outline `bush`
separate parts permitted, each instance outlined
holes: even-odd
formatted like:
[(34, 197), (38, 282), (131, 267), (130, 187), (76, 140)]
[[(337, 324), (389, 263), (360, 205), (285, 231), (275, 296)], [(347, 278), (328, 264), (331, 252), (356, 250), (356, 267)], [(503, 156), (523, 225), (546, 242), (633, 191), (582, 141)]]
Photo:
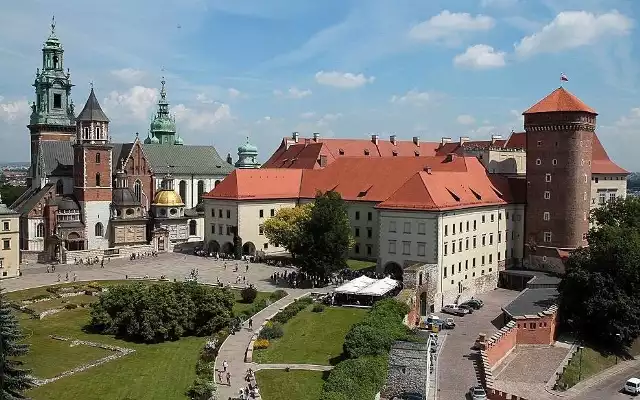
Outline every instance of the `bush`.
[(257, 313), (263, 309), (267, 306), (267, 301), (264, 299), (260, 299), (252, 304), (252, 306), (248, 309), (243, 310), (239, 315), (244, 316), (245, 320)]
[(102, 289), (102, 284), (101, 286), (98, 282), (92, 281), (94, 282), (90, 282), (87, 286), (89, 288), (96, 289), (97, 291), (101, 291)]
[(269, 347), (270, 343), (271, 342), (267, 339), (259, 339), (254, 342), (254, 349), (265, 349)]
[(317, 303), (319, 304), (314, 304), (314, 306), (312, 308), (312, 312), (314, 312), (319, 313), (324, 311), (325, 310), (325, 306), (323, 304)]
[(313, 303), (313, 299), (307, 296), (295, 301), (288, 306), (283, 310), (278, 313), (273, 319), (274, 322), (278, 322), (282, 324), (286, 323), (298, 313), (303, 310), (309, 305)]
[(277, 301), (282, 298), (286, 297), (288, 294), (285, 290), (279, 289), (270, 294), (269, 299), (273, 302)]
[(259, 337), (261, 339), (267, 339), (271, 340), (276, 339), (282, 337), (284, 333), (283, 330), (282, 324), (275, 322), (277, 323), (269, 323), (264, 326), (260, 332)]
[(64, 306), (65, 309), (76, 309), (78, 306), (76, 304), (72, 303), (69, 303)]
[(241, 291), (242, 302), (245, 303), (249, 303), (247, 304), (253, 303), (257, 296), (257, 290), (254, 286), (250, 286), (245, 288)]
[(154, 343), (170, 340), (175, 340), (183, 336), (192, 335), (201, 336), (210, 335), (229, 325), (232, 318), (232, 308), (235, 301), (234, 295), (229, 290), (200, 285), (193, 282), (175, 282), (149, 285), (139, 283), (115, 286), (100, 296), (97, 302), (91, 304), (91, 316), (90, 325), (93, 330), (101, 333), (114, 335), (132, 340)]
[(201, 359), (199, 359), (196, 364), (196, 375), (203, 377), (209, 377), (213, 376), (214, 372), (214, 367), (212, 362), (208, 362)]
[(51, 297), (51, 295), (45, 294), (40, 294), (35, 296), (34, 296), (28, 299), (30, 301), (36, 301), (49, 298)]
[(213, 396), (216, 390), (215, 385), (211, 378), (207, 379), (201, 377), (197, 377), (187, 392), (187, 394), (191, 399), (196, 400), (207, 400)]
[(46, 287), (46, 291), (53, 294), (57, 294), (60, 289), (60, 287), (56, 286)]
[(328, 378), (323, 387), (322, 400), (369, 400), (375, 397), (385, 382), (387, 375), (387, 357), (363, 357), (356, 359), (346, 360), (338, 364), (330, 373)]

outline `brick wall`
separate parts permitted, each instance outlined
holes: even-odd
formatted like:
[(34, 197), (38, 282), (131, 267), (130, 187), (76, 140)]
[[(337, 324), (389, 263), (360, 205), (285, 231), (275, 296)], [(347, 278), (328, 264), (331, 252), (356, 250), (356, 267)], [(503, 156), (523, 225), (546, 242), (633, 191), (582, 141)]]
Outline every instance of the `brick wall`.
[(542, 316), (526, 317), (516, 317), (515, 320), (517, 328), (517, 344), (535, 344), (546, 345), (551, 344), (554, 342), (557, 320), (557, 313), (554, 306), (553, 310), (542, 313)]
[(517, 343), (518, 331), (516, 324), (510, 321), (507, 325), (497, 332), (485, 342), (484, 349), (490, 366), (492, 367), (497, 364), (514, 349)]

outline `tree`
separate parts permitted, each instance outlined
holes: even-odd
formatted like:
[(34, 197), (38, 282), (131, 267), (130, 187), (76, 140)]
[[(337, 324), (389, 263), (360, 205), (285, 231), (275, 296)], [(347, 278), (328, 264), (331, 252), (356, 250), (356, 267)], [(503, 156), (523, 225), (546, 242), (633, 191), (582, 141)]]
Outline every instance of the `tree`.
[(7, 204), (5, 205), (10, 206), (27, 190), (26, 186), (15, 186), (8, 184), (4, 184), (0, 186), (0, 194), (2, 199), (2, 203)]
[(640, 259), (640, 198), (630, 197), (609, 202), (604, 206), (591, 212), (594, 224), (587, 236), (589, 247), (576, 250), (570, 255), (566, 266), (567, 274), (559, 286), (560, 316), (582, 335), (603, 344), (630, 345), (640, 334)]
[(301, 250), (304, 226), (309, 220), (311, 216), (311, 211), (313, 207), (313, 202), (290, 208), (282, 208), (272, 217), (266, 220), (263, 226), (265, 236), (270, 242), (283, 247), (293, 255), (294, 259)]
[(300, 262), (300, 268), (304, 272), (324, 278), (328, 276), (333, 272), (346, 268), (346, 263), (349, 249), (353, 246), (354, 241), (351, 235), (351, 229), (346, 204), (338, 192), (330, 191), (323, 194), (317, 193), (309, 220), (304, 223), (302, 241), (300, 251), (302, 258)]
[(0, 288), (0, 398), (3, 400), (26, 399), (27, 397), (22, 393), (34, 386), (31, 379), (28, 375), (30, 371), (22, 368), (23, 363), (15, 357), (25, 356), (29, 350), (29, 346), (23, 342), (24, 336), (20, 328), (18, 320), (13, 313), (9, 302), (7, 301), (2, 288)]

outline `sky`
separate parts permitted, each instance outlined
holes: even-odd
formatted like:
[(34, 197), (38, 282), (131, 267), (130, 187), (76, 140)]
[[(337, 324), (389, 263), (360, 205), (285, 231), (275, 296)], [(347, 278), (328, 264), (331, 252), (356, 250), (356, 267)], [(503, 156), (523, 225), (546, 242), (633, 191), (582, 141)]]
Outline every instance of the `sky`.
[(145, 138), (159, 96), (160, 80), (165, 76), (169, 102), (185, 144), (214, 144), (223, 157), (230, 152), (235, 160), (238, 146), (248, 140), (259, 148), (261, 162), (266, 160), (292, 131), (306, 138), (319, 131), (321, 137), (368, 138), (374, 132), (384, 139), (395, 133), (399, 139), (437, 141), (442, 137), (487, 138), (523, 130), (521, 113), (559, 86), (562, 73), (569, 77), (564, 86), (599, 113), (597, 132), (612, 159), (630, 171), (640, 171), (640, 106), (639, 85), (640, 3), (636, 0), (274, 0), (112, 0), (108, 2), (23, 0), (3, 3), (0, 22), (0, 160), (25, 162), (29, 157), (28, 122), (36, 68), (41, 67), (41, 47), (50, 32), (51, 17), (55, 15), (57, 35), (65, 49), (64, 63), (71, 73), (73, 99), (78, 112), (87, 99), (92, 81), (98, 98), (110, 121), (113, 142), (133, 141), (137, 132)]

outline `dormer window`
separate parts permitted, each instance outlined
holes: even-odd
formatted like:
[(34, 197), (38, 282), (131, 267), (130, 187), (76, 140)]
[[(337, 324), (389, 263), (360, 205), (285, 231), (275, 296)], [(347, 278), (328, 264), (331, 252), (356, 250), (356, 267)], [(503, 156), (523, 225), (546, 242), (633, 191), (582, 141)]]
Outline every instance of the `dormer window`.
[(344, 155), (345, 153), (343, 149), (339, 149), (339, 155)]
[(370, 155), (370, 153), (369, 149), (364, 149), (364, 155), (368, 155), (366, 156)]
[(392, 152), (393, 156), (398, 156), (398, 154), (397, 150), (393, 150)]
[(414, 151), (414, 153), (416, 157), (420, 156), (420, 155), (419, 151)]

